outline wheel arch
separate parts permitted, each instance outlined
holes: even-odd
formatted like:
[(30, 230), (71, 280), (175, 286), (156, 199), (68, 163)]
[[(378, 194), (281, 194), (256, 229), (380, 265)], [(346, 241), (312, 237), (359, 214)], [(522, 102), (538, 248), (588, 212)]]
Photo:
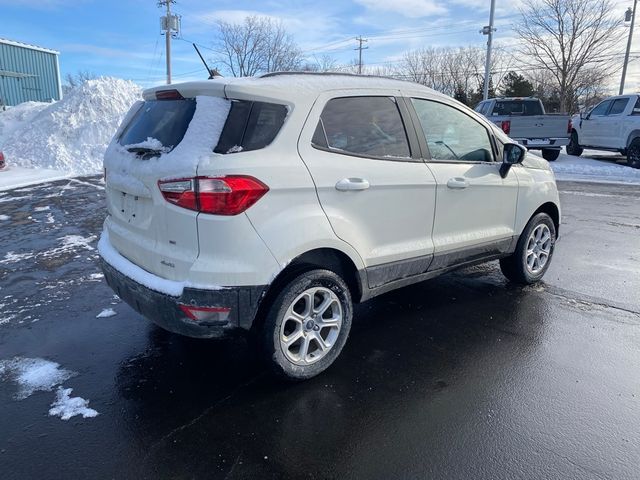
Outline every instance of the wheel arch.
[(556, 230), (556, 238), (559, 234), (560, 222), (560, 212), (559, 208), (555, 203), (551, 202), (546, 202), (539, 207), (531, 216), (530, 219), (536, 215), (540, 213), (545, 213), (549, 215), (552, 219)]
[(629, 133), (626, 143), (625, 148), (628, 148), (633, 141), (634, 140), (638, 138), (640, 138), (640, 129), (635, 129)]
[(253, 331), (261, 329), (269, 307), (285, 285), (298, 275), (305, 272), (316, 269), (327, 269), (339, 275), (347, 285), (354, 303), (358, 303), (362, 297), (366, 282), (363, 271), (359, 271), (352, 259), (345, 253), (335, 248), (328, 247), (324, 248), (317, 248), (304, 252), (293, 259), (274, 279), (265, 291), (259, 304), (256, 316), (251, 328)]

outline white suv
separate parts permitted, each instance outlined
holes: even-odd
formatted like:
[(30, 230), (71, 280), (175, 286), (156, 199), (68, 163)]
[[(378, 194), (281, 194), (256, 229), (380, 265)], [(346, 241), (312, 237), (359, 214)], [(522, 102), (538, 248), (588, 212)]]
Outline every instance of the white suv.
[(546, 161), (530, 155), (479, 114), (452, 99), (420, 85), (389, 79), (331, 74), (271, 74), (258, 78), (220, 79), (148, 89), (127, 116), (104, 156), (108, 212), (99, 246), (106, 280), (120, 297), (138, 311), (167, 330), (195, 337), (218, 337), (235, 332), (249, 332), (259, 338), (272, 367), (279, 374), (296, 379), (310, 378), (330, 366), (343, 348), (351, 326), (353, 303), (469, 265), (499, 258), (502, 271), (512, 282), (531, 283), (540, 280), (550, 263), (560, 223), (559, 201), (554, 176)]

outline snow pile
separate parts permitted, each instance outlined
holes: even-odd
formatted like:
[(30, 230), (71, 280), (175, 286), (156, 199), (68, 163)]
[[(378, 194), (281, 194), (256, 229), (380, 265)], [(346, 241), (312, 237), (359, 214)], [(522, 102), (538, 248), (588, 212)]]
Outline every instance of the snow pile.
[(9, 379), (18, 384), (20, 389), (16, 395), (16, 399), (21, 400), (28, 397), (37, 391), (50, 391), (57, 385), (78, 374), (65, 369), (62, 369), (58, 363), (53, 362), (39, 358), (28, 358), (16, 357), (11, 360), (0, 360), (0, 379)]
[(97, 411), (88, 407), (89, 401), (79, 397), (70, 397), (72, 390), (71, 388), (58, 387), (56, 400), (51, 404), (51, 408), (49, 411), (49, 416), (58, 416), (63, 420), (68, 420), (74, 416), (81, 415), (85, 418), (95, 417), (99, 414)]
[[(105, 77), (88, 81), (77, 87), (61, 100), (42, 108), (41, 103), (15, 107), (0, 114), (0, 118), (10, 116), (1, 122), (3, 131), (7, 131), (8, 135), (3, 134), (2, 149), (9, 165), (52, 169), (77, 174), (101, 173), (104, 152), (122, 120), (129, 109), (141, 96), (141, 88), (133, 82), (115, 78)], [(18, 121), (27, 117), (28, 121)]]
[(52, 104), (48, 103), (40, 102), (34, 102), (26, 102), (10, 108), (4, 112), (0, 112), (0, 150), (5, 139), (10, 137), (15, 131), (24, 128), (25, 125), (28, 125), (37, 114)]
[[(555, 174), (557, 180), (605, 183), (640, 184), (640, 169), (635, 169), (625, 165), (616, 163), (617, 159), (624, 159), (617, 154), (589, 150), (585, 150), (581, 157), (568, 155), (563, 152), (556, 161), (550, 163), (551, 167)], [(540, 152), (529, 152), (538, 155)]]

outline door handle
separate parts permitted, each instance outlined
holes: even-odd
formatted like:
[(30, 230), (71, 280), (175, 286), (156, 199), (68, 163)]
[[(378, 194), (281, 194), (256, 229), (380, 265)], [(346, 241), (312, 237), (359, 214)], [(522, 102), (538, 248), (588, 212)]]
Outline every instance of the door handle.
[(340, 191), (356, 191), (365, 190), (370, 187), (370, 183), (366, 179), (358, 178), (344, 178), (336, 183), (335, 188)]
[(447, 183), (447, 187), (451, 189), (464, 189), (468, 187), (469, 183), (465, 178), (461, 177), (456, 177), (449, 179)]

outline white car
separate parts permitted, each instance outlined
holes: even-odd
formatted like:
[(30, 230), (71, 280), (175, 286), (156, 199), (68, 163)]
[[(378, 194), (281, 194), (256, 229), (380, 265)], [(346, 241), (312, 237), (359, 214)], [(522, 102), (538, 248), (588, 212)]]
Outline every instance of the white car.
[(508, 279), (525, 284), (540, 280), (549, 266), (560, 223), (560, 205), (554, 177), (547, 162), (528, 154), (486, 119), (455, 100), (419, 85), (390, 79), (332, 74), (272, 74), (257, 78), (222, 78), (149, 89), (128, 114), (105, 154), (106, 194), (109, 214), (98, 246), (107, 282), (125, 302), (165, 329), (194, 337), (218, 337), (237, 332), (248, 332), (260, 340), (274, 371), (292, 379), (305, 379), (320, 373), (334, 361), (345, 344), (351, 324), (354, 303), (461, 267), (497, 259)]
[(566, 149), (568, 154), (577, 156), (581, 155), (585, 148), (598, 150), (615, 151), (627, 156), (628, 165), (635, 168), (640, 168), (640, 95), (629, 95), (617, 96), (608, 98), (598, 104), (586, 115), (582, 114), (574, 116), (572, 123), (572, 130), (570, 142)]

